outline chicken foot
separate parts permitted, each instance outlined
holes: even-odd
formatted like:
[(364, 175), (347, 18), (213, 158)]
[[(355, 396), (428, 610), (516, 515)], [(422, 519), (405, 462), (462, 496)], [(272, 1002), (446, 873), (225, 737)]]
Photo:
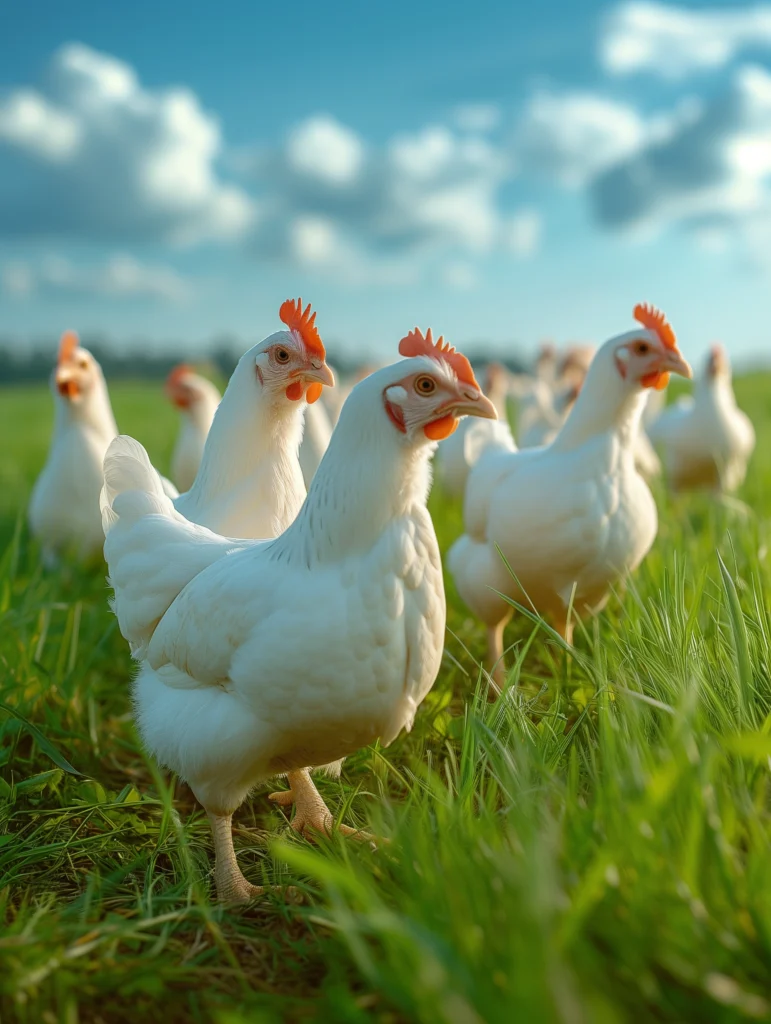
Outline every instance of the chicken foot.
[[(314, 784), (307, 768), (288, 772), (287, 777), (290, 789), (269, 794), (269, 800), (283, 807), (295, 805), (295, 812), (291, 822), (291, 827), (309, 841), (313, 841), (320, 833), (330, 837), (335, 828), (333, 816)], [(337, 828), (341, 834), (362, 841), (371, 842), (373, 838), (369, 833), (341, 824)]]

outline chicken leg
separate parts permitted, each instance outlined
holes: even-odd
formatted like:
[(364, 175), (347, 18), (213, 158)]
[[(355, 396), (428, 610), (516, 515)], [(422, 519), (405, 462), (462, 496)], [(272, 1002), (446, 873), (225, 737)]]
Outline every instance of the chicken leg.
[(263, 894), (265, 888), (249, 883), (238, 866), (232, 836), (232, 814), (224, 816), (214, 814), (207, 811), (212, 830), (215, 850), (215, 865), (214, 874), (218, 900), (228, 903), (246, 903)]
[(506, 618), (487, 630), (487, 641), (488, 663), (490, 667), (490, 674), (494, 685), (489, 688), (489, 700), (495, 700), (503, 690), (505, 686), (507, 671), (504, 656), (504, 630), (507, 620)]
[[(271, 801), (285, 807), (295, 804), (295, 812), (291, 822), (291, 827), (309, 841), (313, 841), (320, 833), (330, 837), (335, 827), (333, 816), (314, 784), (307, 768), (288, 772), (287, 779), (290, 786), (289, 790), (276, 792), (269, 795)], [(366, 842), (372, 841), (372, 836), (368, 833), (343, 824), (337, 826), (341, 834)]]
[(568, 616), (567, 610), (563, 619), (561, 616), (560, 621), (555, 620), (554, 625), (556, 630), (564, 639), (568, 646), (573, 647), (573, 641), (575, 620), (573, 615)]

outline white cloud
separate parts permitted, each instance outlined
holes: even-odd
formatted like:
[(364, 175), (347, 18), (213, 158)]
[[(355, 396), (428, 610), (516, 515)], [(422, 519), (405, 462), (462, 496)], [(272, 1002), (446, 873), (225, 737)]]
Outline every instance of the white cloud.
[(612, 73), (650, 72), (673, 80), (695, 72), (712, 70), (725, 66), (744, 50), (752, 48), (771, 49), (771, 4), (720, 9), (697, 10), (646, 2), (628, 2), (616, 7), (607, 18), (601, 40), (600, 54), (603, 65)]
[(698, 231), (714, 247), (717, 230), (748, 227), (753, 219), (766, 218), (771, 207), (771, 74), (762, 68), (749, 66), (737, 70), (727, 90), (679, 121), (665, 137), (655, 139), (637, 153), (596, 177), (589, 190), (599, 222), (607, 227), (656, 229), (669, 224), (681, 224)]
[(307, 271), (311, 270), (320, 276), (335, 280), (337, 284), (355, 288), (371, 285), (401, 286), (412, 283), (419, 277), (421, 269), (417, 261), (408, 254), (401, 253), (396, 256), (373, 253), (356, 244), (341, 231), (337, 223), (324, 216), (302, 214), (292, 218), (286, 227), (285, 251), (282, 244), (282, 255), (288, 258), (289, 262)]
[(579, 187), (601, 170), (613, 164), (641, 147), (646, 138), (647, 128), (643, 118), (630, 106), (595, 94), (582, 92), (554, 92), (539, 90), (527, 102), (515, 135), (515, 148), (524, 168), (551, 177), (567, 187)]
[[(109, 246), (151, 242), (188, 245), (214, 240), (243, 242), (261, 258), (283, 258), (296, 267), (334, 274), (343, 282), (415, 280), (423, 273), (495, 251), (527, 255), (538, 245), (539, 221), (508, 212), (501, 193), (516, 173), (511, 153), (489, 137), (501, 114), (493, 104), (470, 104), (454, 110), (450, 125), (433, 125), (374, 144), (327, 113), (315, 115), (295, 126), (277, 146), (229, 161), (244, 187), (226, 182), (218, 166), (225, 150), (216, 118), (203, 110), (196, 95), (184, 88), (148, 89), (130, 65), (80, 44), (68, 44), (55, 54), (46, 80), (38, 88), (18, 87), (0, 97), (0, 157), (4, 166), (0, 199), (0, 234), (47, 239), (83, 239)], [(125, 261), (103, 276), (85, 278), (75, 266), (60, 274), (38, 266), (6, 271), (7, 291), (18, 293), (45, 288), (93, 289), (117, 295), (122, 287), (149, 294), (154, 286)], [(177, 286), (167, 278), (169, 297)]]
[(322, 115), (311, 118), (297, 126), (290, 134), (286, 146), (287, 162), (293, 171), (314, 178), (319, 178), (333, 185), (345, 186), (355, 180), (359, 173), (364, 157), (364, 146), (355, 133), (327, 115)]
[(66, 112), (58, 110), (32, 90), (18, 90), (12, 94), (0, 108), (0, 139), (45, 160), (60, 162), (70, 159), (82, 141), (81, 125)]
[(338, 225), (323, 217), (302, 215), (293, 219), (288, 226), (289, 260), (305, 270), (312, 270), (320, 276), (332, 279), (339, 285), (356, 288), (372, 285), (381, 286), (401, 286), (414, 283), (422, 273), (419, 262), (410, 255), (401, 253), (396, 256), (373, 253), (355, 244), (339, 230)]
[(448, 128), (437, 126), (427, 128), (415, 134), (398, 136), (391, 141), (388, 155), (395, 171), (418, 180), (422, 179), (428, 181), (435, 179), (454, 166), (459, 156), (457, 148), (460, 143)]
[(37, 234), (84, 237), (109, 241), (160, 240), (189, 244), (210, 239), (228, 240), (246, 233), (255, 219), (255, 207), (242, 189), (221, 181), (214, 166), (223, 149), (218, 123), (201, 109), (197, 96), (183, 88), (150, 91), (142, 86), (132, 68), (112, 57), (72, 43), (56, 52), (46, 86), (40, 91), (19, 87), (0, 101), (0, 147), (9, 177), (0, 195), (0, 228), (9, 234)]
[(147, 298), (170, 302), (185, 301), (192, 292), (187, 281), (173, 268), (163, 265), (143, 264), (127, 254), (118, 253), (110, 257), (103, 265), (79, 266), (59, 256), (48, 256), (35, 265), (23, 262), (10, 262), (0, 268), (0, 286), (3, 292), (12, 296), (21, 297), (37, 294), (52, 294), (112, 298)]
[[(326, 115), (313, 117), (292, 129), (282, 147), (253, 157), (251, 175), (259, 193), (264, 216), (253, 237), (257, 251), (328, 271), (332, 268), (348, 281), (393, 280), (397, 263), (401, 263), (403, 276), (413, 279), (433, 257), (455, 260), (504, 248), (511, 250), (513, 231), (500, 202), (500, 190), (513, 174), (513, 163), (503, 150), (478, 136), (462, 135), (443, 125), (429, 126), (417, 132), (395, 136), (382, 146), (367, 145), (354, 131)], [(527, 240), (521, 224), (516, 252), (532, 251), (532, 217)]]
[(340, 247), (340, 240), (334, 224), (324, 217), (307, 215), (296, 217), (290, 224), (291, 251), (301, 264), (310, 265), (317, 265), (336, 258)]

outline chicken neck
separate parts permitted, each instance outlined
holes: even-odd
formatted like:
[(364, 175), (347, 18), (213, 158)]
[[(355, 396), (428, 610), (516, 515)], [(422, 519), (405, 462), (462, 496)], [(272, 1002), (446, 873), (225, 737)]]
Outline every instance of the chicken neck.
[(566, 451), (574, 449), (596, 436), (614, 432), (623, 446), (632, 445), (640, 428), (640, 423), (645, 404), (646, 392), (638, 382), (622, 380), (614, 363), (612, 353), (601, 351), (591, 365), (583, 386), (559, 434), (552, 444), (554, 451)]
[(366, 552), (373, 546), (391, 522), (425, 506), (430, 480), (428, 461), (432, 446), (428, 444), (408, 445), (398, 435), (382, 409), (372, 409), (372, 403), (381, 401), (379, 393), (372, 395), (373, 388), (354, 390), (345, 405), (327, 450), (314, 477), (306, 500), (295, 521), (276, 543), (276, 552), (281, 557), (299, 557), (308, 565), (337, 561), (343, 557)]

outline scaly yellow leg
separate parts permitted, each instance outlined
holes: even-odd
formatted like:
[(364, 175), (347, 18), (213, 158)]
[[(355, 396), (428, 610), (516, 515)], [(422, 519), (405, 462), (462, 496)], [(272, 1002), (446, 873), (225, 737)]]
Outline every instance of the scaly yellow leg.
[[(333, 816), (314, 784), (307, 768), (288, 772), (287, 779), (290, 786), (290, 790), (271, 793), (268, 798), (273, 802), (285, 807), (295, 804), (295, 812), (291, 822), (291, 827), (309, 841), (313, 841), (319, 833), (330, 836), (335, 828)], [(342, 824), (337, 827), (342, 834), (364, 842), (371, 842), (373, 838), (369, 833)]]

